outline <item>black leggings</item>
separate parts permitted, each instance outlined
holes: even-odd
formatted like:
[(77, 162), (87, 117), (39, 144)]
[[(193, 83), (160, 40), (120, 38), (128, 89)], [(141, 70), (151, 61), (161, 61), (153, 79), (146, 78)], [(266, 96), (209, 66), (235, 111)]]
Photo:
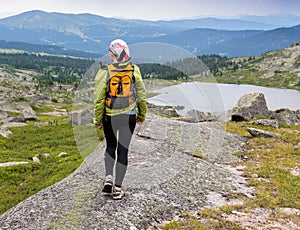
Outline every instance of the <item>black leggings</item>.
[(128, 163), (128, 150), (131, 140), (136, 124), (136, 114), (120, 114), (122, 115), (110, 116), (105, 115), (103, 121), (103, 127), (106, 140), (105, 164), (106, 168), (106, 175), (113, 175), (113, 170), (114, 164), (116, 160), (116, 151), (117, 153), (116, 176), (115, 185), (121, 186), (123, 179), (125, 175)]

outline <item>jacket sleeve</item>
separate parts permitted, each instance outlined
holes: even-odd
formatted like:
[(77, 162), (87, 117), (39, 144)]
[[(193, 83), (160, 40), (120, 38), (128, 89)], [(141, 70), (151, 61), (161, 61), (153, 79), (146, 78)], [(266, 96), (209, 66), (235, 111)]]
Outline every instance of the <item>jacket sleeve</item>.
[(143, 82), (139, 67), (137, 66), (135, 66), (135, 73), (134, 71), (135, 79), (135, 87), (137, 99), (137, 119), (141, 121), (144, 121), (146, 116), (147, 109), (146, 100), (146, 91), (145, 86)]
[(94, 94), (95, 94), (94, 113), (95, 114), (94, 119), (94, 124), (97, 125), (102, 124), (102, 121), (105, 110), (105, 101), (107, 89), (106, 78), (107, 80), (107, 70), (103, 69), (100, 69), (96, 75), (95, 80), (95, 90)]

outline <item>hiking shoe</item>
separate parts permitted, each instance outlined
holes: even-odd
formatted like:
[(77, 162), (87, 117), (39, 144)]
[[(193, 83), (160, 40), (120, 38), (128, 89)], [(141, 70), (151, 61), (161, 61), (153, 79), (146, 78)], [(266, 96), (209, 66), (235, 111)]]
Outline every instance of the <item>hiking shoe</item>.
[(113, 183), (113, 178), (110, 174), (109, 176), (106, 176), (106, 177), (102, 191), (102, 192), (107, 193), (112, 193)]
[(114, 200), (118, 200), (122, 199), (125, 195), (124, 191), (120, 188), (115, 186), (113, 189), (112, 197)]

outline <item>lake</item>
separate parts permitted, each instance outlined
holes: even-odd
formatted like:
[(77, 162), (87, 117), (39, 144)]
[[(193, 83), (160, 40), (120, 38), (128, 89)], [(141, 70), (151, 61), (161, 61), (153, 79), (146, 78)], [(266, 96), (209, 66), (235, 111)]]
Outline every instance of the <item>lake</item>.
[(185, 115), (188, 110), (195, 109), (206, 112), (224, 112), (234, 107), (237, 103), (240, 97), (249, 93), (263, 93), (265, 96), (268, 108), (272, 110), (283, 108), (297, 109), (300, 108), (300, 91), (295, 90), (271, 88), (249, 85), (224, 84), (214, 83), (190, 82), (168, 87), (153, 91), (160, 94), (148, 99), (147, 102), (157, 105), (185, 106), (183, 110), (177, 111), (181, 115)]

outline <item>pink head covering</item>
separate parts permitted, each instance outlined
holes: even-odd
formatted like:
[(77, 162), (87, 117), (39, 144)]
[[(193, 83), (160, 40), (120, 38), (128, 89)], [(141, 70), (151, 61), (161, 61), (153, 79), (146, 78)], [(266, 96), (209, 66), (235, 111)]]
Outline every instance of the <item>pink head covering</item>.
[(128, 46), (126, 42), (120, 39), (115, 39), (117, 40), (113, 40), (110, 44), (109, 49), (117, 58), (117, 61), (120, 62), (124, 62), (130, 60), (130, 54)]

